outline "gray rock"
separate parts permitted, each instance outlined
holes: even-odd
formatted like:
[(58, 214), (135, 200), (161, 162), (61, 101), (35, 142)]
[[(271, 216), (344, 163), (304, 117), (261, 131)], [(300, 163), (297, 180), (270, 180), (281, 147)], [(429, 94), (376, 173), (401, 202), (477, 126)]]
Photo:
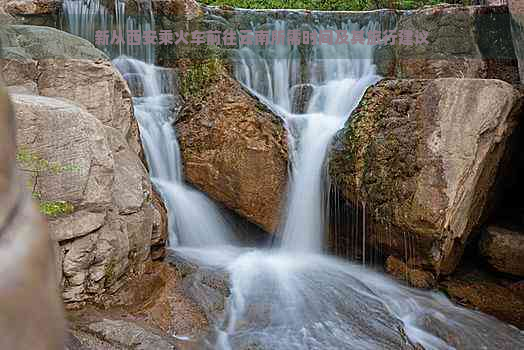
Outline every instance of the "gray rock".
[(56, 273), (56, 267), (52, 241), (44, 221), (27, 193), (23, 189), (15, 163), (16, 152), (14, 114), (4, 89), (0, 86), (0, 198), (2, 204), (0, 211), (0, 271), (2, 278), (0, 285), (0, 348), (17, 350), (28, 349), (42, 350), (62, 348), (65, 323), (62, 305), (59, 295)]
[(104, 319), (104, 320), (87, 325), (87, 330), (95, 334), (100, 338), (115, 346), (126, 349), (145, 350), (175, 350), (174, 340), (157, 334), (151, 331), (141, 327), (134, 323), (118, 320), (114, 320)]
[[(125, 81), (104, 54), (87, 41), (51, 28), (12, 25), (0, 29), (5, 50), (0, 61), (0, 68), (12, 92), (19, 92), (14, 95), (17, 111), (19, 147), (22, 151), (69, 170), (45, 171), (37, 175), (24, 171), (26, 179), (31, 181), (44, 202), (60, 201), (71, 205), (74, 212), (49, 219), (53, 238), (61, 244), (63, 297), (67, 301), (84, 301), (101, 294), (115, 292), (122, 284), (124, 275), (142, 275), (153, 244), (156, 252), (161, 252), (167, 236), (167, 226), (163, 224), (165, 209), (153, 195), (153, 190), (143, 161), (138, 126), (133, 115), (131, 95)], [(151, 237), (155, 220), (155, 238)]]
[(145, 262), (149, 256), (153, 223), (153, 209), (150, 199), (152, 189), (146, 170), (138, 156), (130, 148), (123, 135), (112, 127), (104, 126), (102, 122), (79, 106), (66, 101), (47, 97), (24, 95), (13, 95), (18, 123), (18, 142), (21, 149), (62, 166), (73, 166), (71, 171), (46, 171), (31, 180), (37, 184), (35, 188), (44, 201), (66, 201), (72, 205), (75, 212), (50, 219), (50, 226), (54, 238), (61, 243), (63, 259), (63, 297), (66, 302), (85, 301), (105, 292), (112, 292), (122, 285), (121, 277), (127, 274), (140, 274), (144, 272)]

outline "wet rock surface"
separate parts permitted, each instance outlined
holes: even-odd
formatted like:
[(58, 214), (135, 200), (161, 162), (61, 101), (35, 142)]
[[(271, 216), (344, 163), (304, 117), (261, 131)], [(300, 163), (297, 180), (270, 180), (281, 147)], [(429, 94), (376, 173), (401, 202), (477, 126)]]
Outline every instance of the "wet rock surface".
[[(366, 201), (367, 211), (377, 228), (374, 232), (388, 232), (388, 234), (369, 237), (369, 244), (378, 246), (404, 257), (405, 251), (414, 252), (412, 257), (416, 265), (445, 274), (452, 272), (459, 261), (465, 244), (473, 228), (479, 224), (494, 184), (500, 160), (504, 153), (507, 140), (516, 125), (521, 102), (519, 94), (508, 84), (497, 80), (451, 79), (383, 81), (368, 90), (346, 126), (337, 136), (329, 156), (329, 167), (331, 178), (346, 198), (356, 205)], [(408, 243), (413, 245), (406, 250)]]
[(470, 262), (459, 269), (452, 275), (446, 278), (439, 283), (439, 288), (443, 291), (455, 302), (466, 307), (475, 309), (493, 316), (499, 319), (512, 324), (524, 330), (524, 303), (523, 282), (510, 276), (506, 275), (495, 274), (481, 269), (473, 267), (473, 261)]
[[(306, 301), (298, 298), (290, 311), (289, 320), (294, 319), (291, 314), (297, 317), (296, 322), (281, 324), (281, 312), (287, 307), (291, 308), (284, 299), (281, 281), (274, 280), (272, 274), (259, 274), (255, 271), (252, 281), (253, 285), (243, 286), (236, 292), (242, 294), (243, 302), (242, 307), (245, 311), (234, 325), (234, 331), (229, 334), (228, 341), (233, 349), (284, 349), (288, 347), (287, 336), (304, 332), (304, 338), (314, 337), (314, 332), (323, 332), (319, 325), (326, 322), (339, 331), (340, 327), (344, 328), (349, 337), (362, 340), (368, 346), (371, 342), (376, 348), (387, 349), (413, 349), (404, 332), (402, 323), (391, 314), (381, 302), (372, 298), (352, 296), (352, 293), (359, 293), (362, 284), (356, 280), (352, 284), (356, 289), (345, 290), (346, 297), (338, 302), (336, 307), (339, 317), (335, 322), (331, 314), (322, 316), (315, 310), (316, 302), (311, 301), (311, 310), (307, 311), (300, 306)], [(198, 349), (214, 349), (218, 335), (213, 328), (226, 329), (232, 317), (230, 305), (236, 302), (232, 293), (231, 277), (230, 272), (198, 262), (195, 259), (171, 250), (166, 259), (168, 263), (174, 266), (182, 277), (185, 294), (201, 307), (205, 313), (212, 327), (196, 344)], [(344, 338), (338, 335), (325, 343), (334, 348), (344, 346)], [(314, 271), (307, 280), (314, 284), (320, 281), (319, 276), (314, 274), (320, 271)], [(317, 334), (318, 339), (324, 338), (325, 334)], [(320, 288), (320, 285), (313, 287), (308, 284), (306, 288)], [(304, 340), (304, 344), (313, 345)]]

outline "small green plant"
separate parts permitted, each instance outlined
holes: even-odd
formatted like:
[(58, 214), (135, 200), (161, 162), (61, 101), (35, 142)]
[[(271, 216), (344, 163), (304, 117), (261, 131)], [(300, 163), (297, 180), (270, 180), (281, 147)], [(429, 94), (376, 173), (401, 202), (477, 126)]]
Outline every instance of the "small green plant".
[(38, 188), (38, 181), (41, 176), (46, 173), (49, 173), (57, 175), (63, 172), (70, 172), (79, 170), (79, 166), (70, 164), (64, 165), (57, 162), (51, 162), (38, 155), (31, 152), (24, 148), (20, 148), (16, 157), (19, 168), (22, 172), (30, 173), (30, 178), (28, 181), (27, 185), (31, 192), (33, 198), (39, 202), (39, 208), (41, 213), (47, 216), (53, 217), (72, 213), (75, 209), (71, 203), (64, 201), (48, 201), (42, 200), (42, 195)]
[(49, 217), (53, 217), (70, 214), (70, 213), (74, 212), (74, 208), (72, 204), (68, 202), (64, 201), (45, 201), (39, 203), (39, 208), (41, 213)]
[(181, 80), (181, 94), (186, 98), (193, 98), (201, 96), (203, 91), (218, 78), (219, 74), (223, 68), (220, 59), (212, 58), (213, 59), (199, 60), (194, 62), (184, 73)]

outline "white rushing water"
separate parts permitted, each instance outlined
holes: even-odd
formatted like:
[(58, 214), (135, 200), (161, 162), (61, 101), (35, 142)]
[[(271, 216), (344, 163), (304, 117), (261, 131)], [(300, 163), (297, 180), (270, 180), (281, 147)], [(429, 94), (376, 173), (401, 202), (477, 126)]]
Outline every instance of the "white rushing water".
[(173, 125), (173, 118), (177, 113), (176, 109), (180, 106), (180, 101), (177, 97), (173, 81), (172, 71), (151, 65), (138, 60), (127, 57), (119, 57), (112, 61), (127, 80), (142, 90), (142, 96), (133, 98), (135, 116), (139, 125), (142, 143), (146, 154), (146, 158), (149, 165), (151, 179), (155, 187), (160, 193), (165, 202), (169, 218), (169, 239), (172, 246), (182, 245), (187, 246), (213, 246), (225, 244), (230, 242), (232, 233), (228, 223), (214, 203), (207, 198), (204, 194), (190, 187), (184, 182), (182, 173), (183, 167), (178, 143)]
[[(217, 206), (202, 193), (185, 184), (182, 174), (183, 170), (182, 161), (173, 123), (181, 102), (173, 80), (173, 72), (154, 65), (154, 45), (133, 45), (121, 44), (100, 47), (111, 57), (117, 57), (112, 62), (121, 73), (137, 96), (134, 97), (134, 113), (139, 125), (141, 138), (149, 168), (152, 182), (163, 198), (168, 212), (169, 234), (169, 241), (172, 246), (213, 246), (231, 243), (232, 228)], [(64, 0), (63, 7), (66, 29), (72, 33), (94, 42), (94, 34), (96, 30), (121, 31), (125, 37), (126, 30), (140, 30), (141, 32), (154, 29), (155, 24), (150, 1), (137, 1), (139, 12), (132, 15), (126, 15), (126, 0), (114, 0), (114, 15), (98, 0)]]
[[(134, 106), (153, 183), (162, 195), (169, 213), (170, 243), (178, 254), (214, 269), (227, 271), (230, 279), (231, 291), (224, 320), (216, 324), (216, 336), (205, 340), (200, 348), (219, 349), (244, 349), (248, 347), (266, 349), (411, 349), (400, 329), (404, 328), (411, 342), (423, 345), (425, 349), (515, 349), (524, 347), (524, 335), (516, 329), (483, 314), (455, 306), (441, 294), (411, 289), (368, 269), (321, 254), (325, 220), (324, 159), (332, 137), (344, 124), (367, 87), (377, 81), (371, 46), (318, 46), (304, 58), (295, 46), (281, 45), (267, 48), (245, 47), (240, 49), (235, 64), (236, 78), (282, 117), (289, 131), (289, 140), (292, 151), (288, 202), (279, 232), (283, 242), (280, 249), (249, 249), (224, 246), (230, 241), (231, 227), (214, 204), (205, 195), (184, 184), (182, 162), (173, 122), (179, 103), (170, 71), (150, 64), (151, 56), (145, 52), (135, 53), (134, 58), (120, 57), (113, 60), (135, 93)], [(296, 108), (298, 84), (307, 84), (310, 94), (302, 113), (294, 113)], [(74, 17), (68, 17), (76, 32), (86, 34), (93, 24)], [(266, 23), (273, 30), (285, 30), (289, 24), (283, 20)], [(349, 22), (339, 24), (339, 29), (351, 30), (359, 25)], [(96, 10), (83, 8), (76, 10), (85, 13)], [(64, 6), (73, 0), (66, 0)]]
[[(308, 57), (301, 57), (297, 45), (275, 45), (269, 48), (261, 46), (245, 46), (239, 50), (235, 68), (237, 79), (279, 113), (284, 119), (290, 132), (289, 139), (294, 151), (289, 187), (287, 208), (283, 214), (283, 224), (280, 230), (283, 249), (310, 252), (321, 252), (324, 234), (325, 220), (325, 200), (326, 196), (323, 175), (323, 165), (328, 147), (335, 133), (343, 127), (352, 111), (358, 104), (367, 87), (379, 80), (372, 58), (373, 45), (322, 45), (314, 46)], [(307, 113), (293, 114), (293, 107), (297, 102), (293, 94), (301, 85), (306, 84), (312, 91), (309, 99), (302, 108)], [(286, 31), (289, 25), (286, 21), (280, 20), (273, 24), (272, 31)], [(349, 21), (337, 28), (348, 32), (360, 29), (358, 24), (354, 24)], [(317, 31), (333, 28), (313, 27)], [(365, 31), (374, 29), (372, 23)], [(305, 75), (305, 81), (298, 80)]]
[(109, 38), (111, 38), (114, 31), (121, 34), (125, 44), (120, 43), (116, 43), (108, 45), (99, 45), (98, 48), (105, 52), (112, 58), (123, 55), (136, 58), (149, 63), (154, 63), (154, 46), (150, 44), (146, 45), (128, 45), (126, 38), (126, 31), (131, 30), (149, 31), (154, 30), (155, 24), (150, 0), (144, 0), (136, 1), (135, 5), (138, 7), (138, 12), (132, 15), (127, 15), (126, 11), (128, 7), (126, 0), (113, 0), (114, 12), (107, 8), (101, 0), (63, 0), (62, 10), (64, 15), (62, 26), (64, 30), (95, 43), (95, 34), (97, 30), (109, 31)]

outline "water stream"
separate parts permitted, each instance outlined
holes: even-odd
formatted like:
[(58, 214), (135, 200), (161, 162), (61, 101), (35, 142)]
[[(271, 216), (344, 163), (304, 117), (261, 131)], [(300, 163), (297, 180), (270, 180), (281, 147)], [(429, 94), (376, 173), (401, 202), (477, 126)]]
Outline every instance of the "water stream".
[[(168, 70), (149, 64), (150, 56), (118, 57), (114, 61), (135, 92), (134, 104), (152, 180), (164, 199), (169, 213), (171, 247), (180, 254), (229, 273), (232, 293), (227, 306), (225, 320), (216, 324), (216, 335), (203, 343), (210, 349), (237, 349), (246, 348), (277, 349), (409, 349), (417, 342), (427, 349), (515, 349), (524, 347), (524, 333), (489, 316), (453, 305), (442, 294), (411, 289), (369, 269), (321, 254), (325, 222), (324, 160), (331, 138), (342, 127), (368, 86), (378, 81), (369, 45), (319, 46), (304, 56), (297, 47), (282, 45), (265, 49), (245, 47), (238, 49), (234, 65), (236, 78), (282, 117), (289, 133), (292, 167), (289, 182), (288, 201), (279, 232), (283, 242), (279, 249), (225, 248), (231, 241), (231, 228), (216, 205), (204, 195), (184, 183), (180, 152), (172, 122), (179, 103), (176, 90)], [(306, 84), (310, 94), (302, 113), (294, 113), (297, 102), (296, 92), (300, 84)], [(289, 24), (284, 19), (264, 24), (275, 30), (285, 30)], [(92, 24), (79, 21), (76, 33), (85, 33)], [(348, 21), (337, 24), (341, 30), (360, 26)], [(269, 55), (278, 51), (278, 58)], [(336, 60), (331, 57), (350, 57)]]

